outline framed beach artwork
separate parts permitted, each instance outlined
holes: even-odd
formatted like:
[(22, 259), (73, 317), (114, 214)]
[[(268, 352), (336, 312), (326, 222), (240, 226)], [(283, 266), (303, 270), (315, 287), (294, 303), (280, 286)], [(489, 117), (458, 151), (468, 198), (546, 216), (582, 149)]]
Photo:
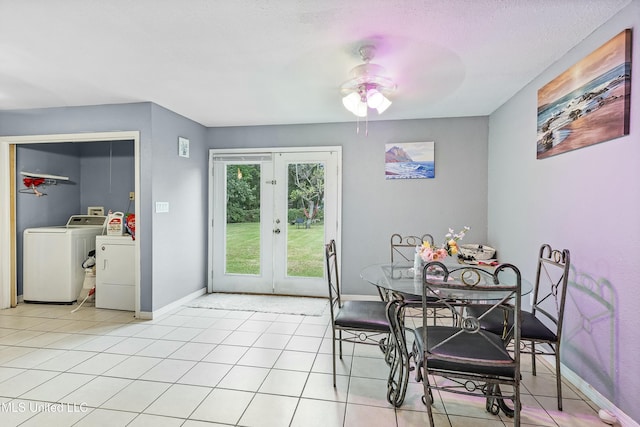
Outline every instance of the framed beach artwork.
[(431, 178), (435, 178), (435, 165), (434, 148), (435, 142), (430, 142), (395, 143), (385, 144), (385, 171), (386, 179), (410, 179)]
[(631, 73), (631, 29), (623, 31), (574, 65), (561, 74), (538, 91), (537, 132), (537, 158), (541, 159), (623, 136), (629, 134)]

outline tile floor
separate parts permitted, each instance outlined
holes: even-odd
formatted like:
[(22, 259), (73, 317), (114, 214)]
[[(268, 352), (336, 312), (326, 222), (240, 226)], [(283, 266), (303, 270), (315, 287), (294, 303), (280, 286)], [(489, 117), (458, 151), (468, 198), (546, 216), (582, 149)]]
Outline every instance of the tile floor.
[[(331, 343), (328, 317), (321, 317), (203, 309), (182, 307), (163, 317), (149, 321), (135, 320), (131, 313), (85, 307), (72, 314), (69, 306), (20, 304), (17, 308), (0, 310), (0, 426), (182, 426), (331, 427), (335, 426), (400, 427), (427, 425), (426, 412), (420, 400), (422, 385), (412, 381), (404, 405), (396, 410), (385, 399), (387, 368), (377, 348), (361, 345), (345, 347), (345, 356), (340, 364), (337, 388), (333, 388), (331, 378)], [(528, 363), (524, 365), (522, 425), (553, 426), (602, 426), (596, 407), (567, 384), (563, 387), (565, 412), (556, 410), (554, 375), (541, 364), (537, 378), (530, 375)], [(512, 420), (486, 413), (483, 400), (442, 393), (435, 406), (437, 426), (491, 426), (512, 425)]]

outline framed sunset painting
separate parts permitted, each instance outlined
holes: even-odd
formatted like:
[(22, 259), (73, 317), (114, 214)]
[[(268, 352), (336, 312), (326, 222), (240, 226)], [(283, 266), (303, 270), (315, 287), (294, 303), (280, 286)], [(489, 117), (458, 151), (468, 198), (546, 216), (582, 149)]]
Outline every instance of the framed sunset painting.
[(561, 74), (538, 91), (537, 128), (537, 158), (541, 159), (623, 136), (629, 134), (631, 74), (631, 29), (623, 31), (574, 65)]
[(386, 179), (408, 179), (435, 178), (435, 161), (434, 150), (435, 142), (425, 142), (397, 143), (385, 144), (385, 173)]

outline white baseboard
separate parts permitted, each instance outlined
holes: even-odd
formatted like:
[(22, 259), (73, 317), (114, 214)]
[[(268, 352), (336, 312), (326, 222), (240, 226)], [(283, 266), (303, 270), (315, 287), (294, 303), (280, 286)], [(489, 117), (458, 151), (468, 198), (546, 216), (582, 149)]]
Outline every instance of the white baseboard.
[(143, 320), (151, 320), (159, 317), (171, 311), (196, 298), (205, 294), (208, 288), (204, 287), (190, 294), (161, 308), (152, 312), (139, 312), (139, 318)]
[(357, 295), (341, 294), (341, 299), (346, 301), (353, 300), (378, 301), (381, 299), (378, 295)]
[[(561, 371), (564, 378), (573, 385), (590, 400), (598, 406), (599, 408), (607, 410), (616, 416), (620, 426), (625, 427), (640, 427), (638, 423), (617, 407), (577, 374), (570, 369), (565, 365), (561, 363)], [(550, 356), (545, 356), (542, 360), (551, 367), (552, 371), (555, 371), (555, 358)]]

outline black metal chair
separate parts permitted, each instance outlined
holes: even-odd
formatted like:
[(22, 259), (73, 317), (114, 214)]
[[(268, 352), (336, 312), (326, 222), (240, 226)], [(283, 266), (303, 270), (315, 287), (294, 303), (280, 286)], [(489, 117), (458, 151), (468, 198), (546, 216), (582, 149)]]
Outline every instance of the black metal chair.
[[(420, 237), (412, 235), (406, 236), (396, 233), (391, 236), (390, 242), (391, 254), (390, 259), (392, 264), (398, 263), (409, 264), (413, 265), (417, 246), (422, 246), (423, 242), (428, 242), (432, 247), (434, 244), (434, 239), (432, 235), (427, 233)], [(458, 315), (458, 312), (449, 312), (445, 315), (440, 314), (440, 309), (446, 309), (447, 307), (434, 304), (430, 304), (430, 308), (432, 315), (433, 324), (435, 325), (438, 319), (451, 319), (451, 323), (455, 323)], [(401, 296), (410, 306), (421, 305), (421, 298), (400, 292), (395, 297)], [(379, 288), (378, 290), (383, 300), (387, 300), (386, 295), (384, 297)], [(435, 299), (431, 298), (431, 303), (435, 303)], [(414, 316), (409, 312), (410, 318)]]
[[(532, 374), (536, 376), (536, 355), (551, 355), (555, 357), (555, 363), (558, 409), (562, 411), (562, 382), (560, 356), (560, 350), (564, 312), (570, 264), (570, 253), (568, 249), (560, 250), (552, 249), (550, 245), (544, 243), (540, 249), (538, 257), (536, 279), (534, 286), (532, 311), (522, 311), (521, 339), (523, 346), (519, 352), (526, 354), (531, 354)], [(502, 327), (502, 319), (494, 315), (485, 315), (481, 323), (482, 328), (499, 334)], [(468, 311), (474, 315), (480, 315), (485, 309), (484, 305), (468, 307)]]
[(403, 236), (397, 233), (392, 235), (390, 241), (391, 255), (390, 257), (391, 263), (402, 262), (406, 262), (412, 264), (414, 261), (414, 256), (417, 246), (421, 246), (426, 241), (433, 245), (435, 240), (431, 234), (424, 234), (420, 237), (411, 235), (409, 236)]
[[(429, 234), (423, 234), (422, 237), (411, 235), (404, 236), (395, 232), (390, 239), (390, 260), (392, 264), (399, 263), (413, 265), (416, 251), (416, 247), (421, 246), (426, 241), (433, 245), (434, 241), (433, 236)], [(420, 299), (410, 295), (401, 293), (403, 298), (408, 301), (413, 300), (419, 303)], [(377, 288), (382, 300), (387, 301), (389, 300), (389, 296), (383, 293), (381, 289)]]
[[(433, 396), (432, 389), (468, 395), (479, 395), (486, 399), (486, 410), (496, 415), (502, 408), (507, 415), (514, 416), (514, 425), (520, 426), (520, 363), (521, 279), (519, 270), (511, 264), (502, 264), (492, 272), (483, 268), (468, 266), (449, 270), (444, 264), (436, 261), (426, 264), (423, 273), (423, 313), (427, 313), (431, 301), (429, 297), (438, 296), (438, 303), (454, 309), (454, 305), (465, 305), (472, 299), (482, 298), (490, 302), (479, 317), (464, 315), (459, 326), (427, 326), (427, 315), (424, 316), (423, 326), (415, 330), (415, 343), (418, 350), (417, 368), (424, 386), (424, 402), (427, 406), (430, 425), (434, 425), (432, 410)], [(480, 328), (483, 318), (491, 314), (504, 319), (502, 333), (498, 335)], [(515, 402), (513, 411), (504, 404), (505, 396)], [(501, 385), (511, 386), (512, 390), (507, 396), (502, 394)], [(430, 374), (449, 380), (433, 382), (429, 379)], [(515, 350), (511, 352), (507, 348), (508, 343), (512, 343)], [(505, 322), (509, 317), (514, 320), (509, 325)], [(456, 302), (452, 303), (454, 295)]]
[(337, 253), (335, 240), (331, 240), (325, 247), (328, 286), (330, 306), (332, 334), (333, 369), (333, 386), (336, 387), (336, 342), (339, 347), (339, 356), (342, 360), (342, 343), (366, 344), (379, 346), (386, 356), (389, 341), (390, 327), (386, 312), (386, 301), (342, 301), (338, 269)]

